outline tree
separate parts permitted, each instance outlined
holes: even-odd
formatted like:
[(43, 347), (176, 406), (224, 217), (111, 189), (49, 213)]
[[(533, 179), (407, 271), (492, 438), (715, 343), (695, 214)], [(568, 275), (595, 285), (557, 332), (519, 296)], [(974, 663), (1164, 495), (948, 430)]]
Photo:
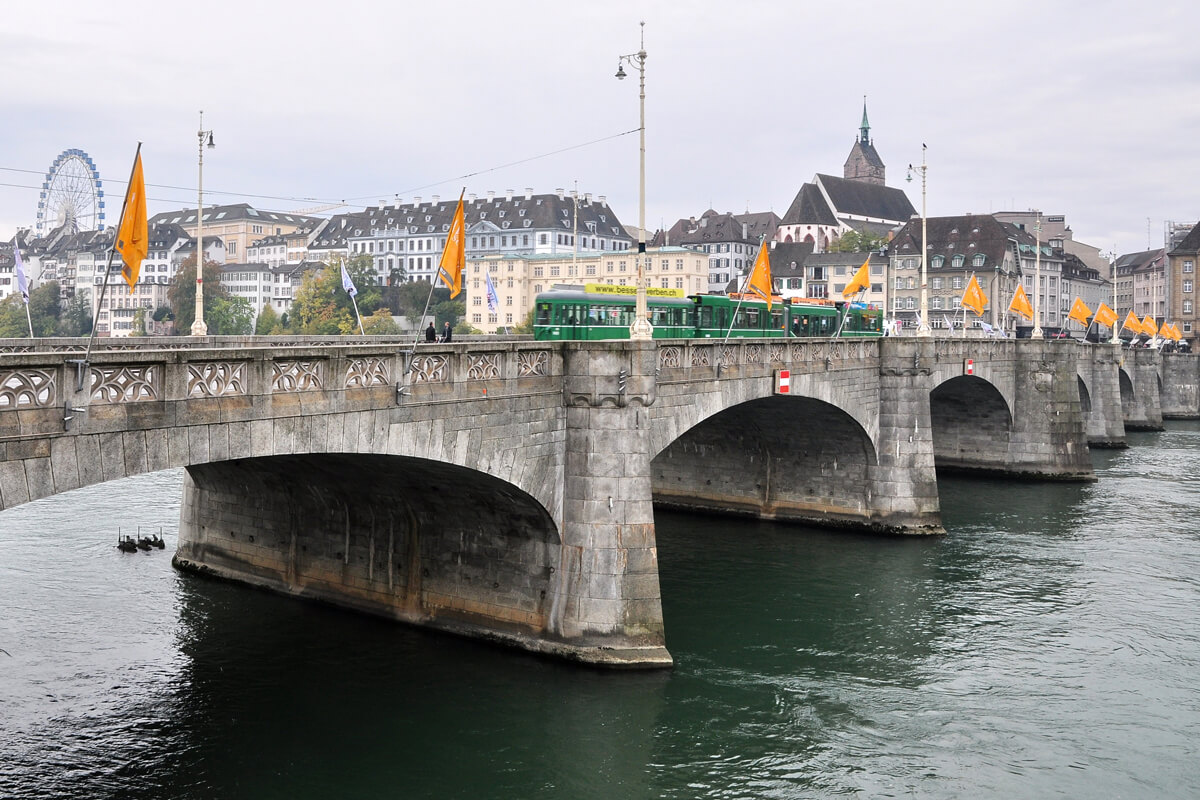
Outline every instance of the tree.
[[(168, 289), (168, 301), (175, 319), (175, 332), (180, 335), (188, 335), (195, 320), (196, 256), (191, 256), (182, 262)], [(203, 271), (204, 287), (205, 320), (208, 324), (209, 309), (216, 298), (229, 299), (229, 291), (220, 283), (221, 267), (217, 262), (209, 260), (205, 262)]]
[(886, 245), (888, 241), (886, 236), (879, 235), (864, 231), (851, 230), (844, 233), (832, 243), (830, 250), (837, 252), (858, 252), (865, 253), (875, 251)]
[(447, 300), (432, 306), (436, 326), (439, 330), (445, 322), (449, 322), (453, 329), (459, 318), (465, 315), (465, 302)]
[(534, 334), (534, 320), (535, 310), (531, 308), (522, 322), (512, 327), (511, 332), (515, 334)]
[(248, 335), (254, 330), (254, 312), (249, 300), (243, 297), (215, 297), (210, 303), (206, 302), (205, 318), (209, 335)]
[(131, 324), (129, 336), (134, 337), (146, 336), (146, 320), (148, 308), (140, 307), (135, 310)]
[(440, 286), (433, 289), (432, 299), (430, 293), (430, 282), (426, 280), (420, 280), (399, 285), (397, 289), (399, 304), (395, 309), (397, 314), (403, 314), (409, 321), (412, 326), (419, 324), (427, 303), (432, 309), (436, 304), (450, 300), (449, 290)]
[(59, 284), (55, 281), (51, 281), (35, 288), (30, 293), (28, 316), (24, 299), (19, 292), (15, 292), (0, 303), (0, 338), (27, 338), (30, 334), (30, 321), (32, 324), (34, 337), (42, 337), (58, 335), (61, 310), (59, 302)]
[(68, 300), (67, 304), (60, 317), (60, 336), (85, 336), (91, 333), (93, 322), (89, 290), (77, 289), (75, 294)]
[(383, 308), (377, 310), (371, 315), (363, 318), (364, 331), (368, 335), (396, 335), (401, 333), (400, 328), (392, 317), (390, 310)]
[(255, 324), (254, 334), (258, 335), (273, 335), (282, 330), (282, 326), (279, 316), (268, 302), (259, 314)]
[(351, 298), (342, 286), (341, 271), (343, 262), (358, 292), (356, 299), (360, 315), (368, 316), (381, 307), (382, 293), (378, 285), (372, 259), (369, 255), (363, 255), (346, 262), (338, 257), (318, 270), (305, 274), (293, 300), (290, 319), (292, 329), (298, 333), (333, 335), (358, 333), (358, 327)]

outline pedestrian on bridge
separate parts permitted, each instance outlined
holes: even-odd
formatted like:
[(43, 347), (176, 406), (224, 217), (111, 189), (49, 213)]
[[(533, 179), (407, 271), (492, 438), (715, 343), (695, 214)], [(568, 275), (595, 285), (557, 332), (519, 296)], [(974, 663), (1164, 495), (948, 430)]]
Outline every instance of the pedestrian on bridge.
[(452, 330), (450, 322), (446, 320), (443, 330), (442, 343), (450, 343), (452, 340)]
[(433, 322), (431, 321), (425, 331), (425, 339), (427, 343), (435, 343), (437, 339), (436, 329)]

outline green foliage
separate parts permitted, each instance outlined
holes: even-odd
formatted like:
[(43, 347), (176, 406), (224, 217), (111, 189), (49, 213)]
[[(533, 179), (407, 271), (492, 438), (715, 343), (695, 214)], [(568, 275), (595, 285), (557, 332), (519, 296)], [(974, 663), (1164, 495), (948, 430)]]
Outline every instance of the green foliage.
[[(289, 327), (296, 333), (327, 335), (345, 335), (358, 333), (353, 301), (342, 286), (340, 257), (320, 269), (306, 274), (293, 300)], [(357, 302), (359, 311), (364, 317), (372, 314), (382, 306), (382, 292), (377, 284), (372, 259), (369, 255), (361, 255), (346, 263), (347, 270), (358, 291)]]
[(164, 305), (159, 307), (153, 312), (152, 319), (156, 322), (161, 322), (168, 319), (174, 319), (170, 305)]
[(453, 326), (453, 332), (456, 334), (482, 334), (481, 330), (475, 328), (464, 319), (463, 319)]
[(249, 300), (243, 297), (217, 297), (206, 303), (205, 318), (209, 335), (248, 335), (254, 330), (254, 312)]
[(277, 335), (282, 332), (283, 327), (279, 316), (274, 310), (269, 303), (266, 303), (256, 319), (254, 333), (257, 335)]
[(148, 308), (140, 307), (135, 310), (131, 323), (131, 327), (129, 336), (134, 337), (146, 336), (146, 321)]
[(89, 290), (83, 289), (77, 289), (75, 295), (69, 299), (60, 317), (60, 335), (72, 337), (90, 335), (93, 322)]
[(61, 308), (59, 302), (59, 283), (52, 281), (31, 290), (27, 317), (25, 302), (19, 292), (15, 292), (0, 303), (0, 338), (28, 338), (30, 334), (29, 324), (32, 320), (34, 337), (43, 337), (59, 335)]
[(447, 300), (432, 306), (432, 311), (435, 318), (435, 326), (440, 330), (443, 326), (445, 322), (450, 322), (452, 329), (459, 319), (465, 315), (465, 302), (461, 301), (453, 301)]
[(886, 245), (888, 241), (886, 236), (873, 234), (865, 231), (851, 230), (844, 233), (831, 244), (830, 250), (836, 252), (847, 252), (865, 253), (879, 250), (882, 246)]
[[(189, 335), (195, 318), (196, 281), (195, 256), (187, 258), (181, 264), (168, 289), (168, 301), (175, 319), (175, 330), (178, 335)], [(221, 271), (220, 265), (213, 261), (206, 261), (203, 268), (204, 288), (205, 321), (209, 328), (209, 333), (213, 334), (209, 311), (215, 299), (227, 299), (231, 296), (220, 281)]]
[[(450, 300), (449, 290), (440, 285), (434, 288), (430, 298), (430, 283), (427, 279), (402, 284), (396, 288), (397, 304), (393, 306), (396, 313), (405, 316), (413, 326), (419, 323), (428, 301), (431, 310), (436, 305)], [(439, 328), (444, 320), (439, 319)]]
[(523, 321), (511, 328), (511, 332), (515, 334), (534, 334), (534, 309), (530, 309)]
[(393, 318), (389, 309), (383, 308), (377, 310), (371, 315), (363, 318), (364, 331), (368, 335), (397, 335), (402, 332)]

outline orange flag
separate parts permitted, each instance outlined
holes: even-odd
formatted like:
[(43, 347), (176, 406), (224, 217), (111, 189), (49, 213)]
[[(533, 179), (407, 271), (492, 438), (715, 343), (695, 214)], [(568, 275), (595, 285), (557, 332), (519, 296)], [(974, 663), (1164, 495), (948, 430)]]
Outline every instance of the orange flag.
[(747, 283), (747, 291), (766, 301), (769, 311), (771, 308), (771, 299), (773, 286), (770, 269), (769, 258), (766, 241), (764, 239)]
[(1101, 302), (1095, 313), (1095, 321), (1100, 325), (1111, 327), (1116, 323), (1118, 317), (1115, 311), (1108, 307), (1105, 303)]
[(974, 275), (973, 274), (961, 301), (961, 306), (972, 309), (979, 316), (983, 316), (988, 300), (982, 291)]
[(870, 288), (869, 267), (870, 255), (868, 255), (866, 260), (843, 291), (843, 297), (848, 298), (860, 291), (868, 290)]
[(1158, 334), (1158, 328), (1156, 322), (1152, 316), (1148, 315), (1142, 320), (1142, 331), (1150, 336), (1154, 336)]
[(1122, 330), (1129, 330), (1136, 334), (1143, 332), (1142, 323), (1131, 310), (1125, 319), (1122, 323)]
[(461, 292), (461, 283), (462, 273), (465, 268), (465, 220), (463, 202), (464, 190), (460, 197), (447, 237), (445, 247), (439, 265), (438, 277), (450, 290), (452, 299)]
[(1092, 314), (1091, 310), (1077, 296), (1068, 314), (1068, 318), (1076, 321), (1083, 326), (1087, 327)]
[(120, 225), (116, 235), (114, 249), (121, 254), (123, 262), (122, 274), (132, 292), (138, 280), (141, 264), (148, 252), (148, 224), (146, 198), (139, 144), (123, 208)]
[(1017, 288), (1014, 294), (1008, 310), (1019, 314), (1028, 320), (1032, 320), (1033, 316), (1033, 311), (1026, 293), (1022, 285), (1018, 284)]

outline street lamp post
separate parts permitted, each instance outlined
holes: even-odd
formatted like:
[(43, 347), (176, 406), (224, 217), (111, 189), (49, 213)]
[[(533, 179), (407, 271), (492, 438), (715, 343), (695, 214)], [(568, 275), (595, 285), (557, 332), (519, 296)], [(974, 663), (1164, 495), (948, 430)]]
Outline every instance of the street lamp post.
[(197, 225), (197, 244), (195, 310), (195, 318), (191, 328), (191, 335), (198, 336), (207, 336), (207, 326), (204, 320), (203, 309), (203, 153), (206, 146), (211, 150), (214, 146), (212, 130), (203, 130), (203, 112), (200, 110), (200, 129), (198, 133), (198, 147), (199, 159)]
[[(926, 146), (922, 144), (922, 163), (919, 169), (921, 175), (922, 195), (922, 226), (921, 271), (920, 320), (916, 333), (917, 337), (931, 337), (932, 333), (929, 323), (928, 310), (928, 292), (927, 269), (928, 258), (927, 249), (927, 226), (926, 195), (927, 179)], [(910, 163), (907, 180), (911, 181), (914, 168)]]
[(1040, 298), (1042, 290), (1040, 276), (1040, 241), (1041, 223), (1039, 210), (1036, 217), (1034, 229), (1035, 233), (1035, 274), (1033, 303), (1034, 317), (1034, 327), (1031, 333), (1031, 339), (1043, 339), (1043, 333), (1041, 325), (1042, 319), (1040, 309)]
[(645, 65), (647, 54), (644, 48), (644, 20), (641, 24), (641, 47), (637, 53), (620, 56), (616, 78), (623, 80), (626, 76), (622, 63), (627, 63), (639, 72), (640, 136), (639, 192), (639, 240), (636, 261), (636, 296), (635, 319), (630, 328), (630, 339), (651, 339), (653, 335), (653, 328), (647, 317), (646, 289), (644, 275), (646, 253), (645, 230)]

